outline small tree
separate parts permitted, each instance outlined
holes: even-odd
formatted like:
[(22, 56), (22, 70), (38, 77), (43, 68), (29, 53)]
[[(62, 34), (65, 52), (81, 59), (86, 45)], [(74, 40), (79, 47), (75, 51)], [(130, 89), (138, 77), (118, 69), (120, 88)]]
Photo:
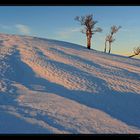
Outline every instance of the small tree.
[(136, 47), (135, 49), (134, 47), (134, 54), (128, 57), (130, 58), (140, 54), (140, 47)]
[(111, 43), (115, 41), (116, 40), (112, 37), (114, 36), (108, 35), (107, 34), (105, 41), (105, 47), (104, 52), (106, 52), (106, 46), (108, 41), (109, 43), (109, 54), (111, 50)]
[(121, 27), (122, 26), (116, 27), (118, 26), (113, 25), (111, 28), (110, 34), (106, 36), (105, 41), (105, 47), (104, 52), (106, 52), (107, 42), (109, 43), (109, 52), (108, 53), (112, 52), (111, 51), (111, 45), (113, 41), (114, 43), (115, 39), (114, 40), (113, 36)]
[(84, 28), (81, 32), (85, 34), (86, 34), (87, 40), (87, 48), (90, 49), (91, 47), (91, 41), (92, 35), (96, 33), (97, 32), (101, 32), (102, 30), (102, 29), (98, 27), (96, 28), (95, 29), (95, 24), (98, 22), (93, 19), (93, 15), (92, 14), (90, 15), (83, 16), (79, 17), (78, 15), (75, 19), (76, 20), (79, 22), (80, 22), (81, 25), (85, 27)]

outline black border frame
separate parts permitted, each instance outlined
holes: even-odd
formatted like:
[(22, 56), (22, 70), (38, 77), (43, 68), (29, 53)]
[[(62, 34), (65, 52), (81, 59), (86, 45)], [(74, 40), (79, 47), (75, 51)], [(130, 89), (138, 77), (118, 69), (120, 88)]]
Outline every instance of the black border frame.
[(100, 5), (105, 6), (136, 6), (140, 5), (140, 1), (138, 0), (11, 0), (7, 1), (5, 0), (1, 0), (0, 2), (0, 6), (102, 6)]
[[(140, 0), (11, 0), (7, 1), (3, 0), (4, 1), (0, 1), (0, 7), (3, 6), (140, 6)], [(87, 139), (99, 139), (103, 138), (107, 139), (111, 139), (111, 140), (115, 138), (118, 139), (125, 139), (136, 140), (140, 140), (140, 134), (69, 134), (71, 135), (67, 134), (0, 134), (0, 138), (9, 138), (13, 137), (19, 139), (19, 137), (22, 137), (24, 139), (27, 137), (31, 138), (44, 139), (42, 138), (49, 139), (66, 139), (70, 138), (75, 139), (82, 139), (80, 138)]]

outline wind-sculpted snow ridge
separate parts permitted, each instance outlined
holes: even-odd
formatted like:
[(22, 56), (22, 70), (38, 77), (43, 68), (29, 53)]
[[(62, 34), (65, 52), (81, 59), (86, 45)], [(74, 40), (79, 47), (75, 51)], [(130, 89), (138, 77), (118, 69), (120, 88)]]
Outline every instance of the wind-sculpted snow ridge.
[(111, 54), (106, 54), (93, 50), (89, 50), (82, 46), (66, 42), (59, 41), (28, 36), (20, 36), (16, 35), (0, 34), (0, 121), (0, 133), (44, 133), (48, 134), (55, 133), (66, 133), (77, 134), (85, 133), (102, 134), (106, 133), (121, 134), (140, 133), (140, 62), (139, 60)]

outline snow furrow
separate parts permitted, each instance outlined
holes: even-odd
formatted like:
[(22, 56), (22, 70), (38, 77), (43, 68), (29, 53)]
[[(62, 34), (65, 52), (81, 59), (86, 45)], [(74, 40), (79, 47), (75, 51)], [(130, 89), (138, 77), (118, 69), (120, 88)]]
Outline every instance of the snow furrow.
[[(114, 133), (140, 133), (140, 86), (140, 61), (137, 59), (131, 59), (123, 56), (106, 54), (93, 50), (89, 50), (84, 47), (74, 44), (58, 41), (27, 36), (0, 34), (0, 110), (0, 119), (6, 121), (0, 122), (0, 133), (6, 132), (13, 133), (21, 133), (19, 132), (28, 133), (37, 133), (37, 131), (40, 133)], [(19, 127), (20, 122), (24, 129)], [(29, 130), (24, 130), (26, 128)]]

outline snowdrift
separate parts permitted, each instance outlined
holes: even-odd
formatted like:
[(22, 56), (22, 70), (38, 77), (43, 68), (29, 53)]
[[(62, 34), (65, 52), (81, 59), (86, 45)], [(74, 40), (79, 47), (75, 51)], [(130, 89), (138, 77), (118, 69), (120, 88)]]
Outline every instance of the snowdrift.
[(16, 35), (0, 34), (0, 133), (50, 133), (48, 134), (57, 133), (70, 133), (74, 134), (89, 133), (97, 134), (112, 133), (121, 134), (119, 133), (131, 134), (140, 133), (140, 60), (117, 55), (109, 54), (93, 50), (89, 50), (82, 46), (66, 42), (59, 41), (28, 36), (20, 36)]

